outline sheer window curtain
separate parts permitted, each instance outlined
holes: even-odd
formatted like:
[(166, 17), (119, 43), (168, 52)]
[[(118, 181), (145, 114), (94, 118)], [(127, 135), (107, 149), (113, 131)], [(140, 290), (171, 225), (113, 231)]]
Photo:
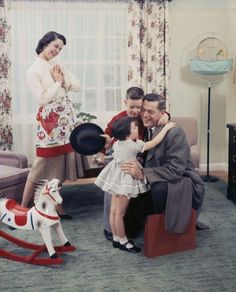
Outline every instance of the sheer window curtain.
[(37, 110), (37, 102), (29, 93), (25, 85), (25, 74), (28, 68), (34, 61), (36, 57), (35, 48), (39, 39), (48, 31), (54, 30), (66, 36), (67, 42), (60, 55), (60, 60), (80, 79), (82, 91), (71, 96), (74, 102), (81, 104), (81, 111), (95, 114), (98, 118), (95, 122), (104, 127), (109, 119), (116, 113), (121, 110), (127, 87), (127, 41), (128, 5), (127, 1), (20, 1), (15, 1), (11, 0), (11, 36), (12, 84), (13, 110), (13, 128), (14, 150), (26, 154), (31, 163), (35, 155), (35, 117)]

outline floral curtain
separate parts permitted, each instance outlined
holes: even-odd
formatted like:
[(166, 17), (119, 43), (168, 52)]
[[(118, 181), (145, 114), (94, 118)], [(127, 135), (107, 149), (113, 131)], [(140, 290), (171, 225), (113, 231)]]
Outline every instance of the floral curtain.
[(5, 0), (0, 0), (0, 150), (12, 150), (13, 144), (12, 134), (11, 119), (11, 97), (9, 79), (10, 81), (10, 68), (9, 49), (10, 45), (9, 38), (9, 33), (10, 27), (7, 20), (7, 12), (8, 8)]
[(128, 43), (128, 77), (129, 87), (135, 84), (142, 87), (146, 93), (156, 92), (162, 95), (168, 100), (168, 82), (170, 77), (169, 62), (169, 50), (170, 42), (168, 20), (168, 13), (169, 1), (165, 0), (153, 1), (154, 0), (140, 1), (131, 0), (129, 4), (128, 13), (129, 20)]

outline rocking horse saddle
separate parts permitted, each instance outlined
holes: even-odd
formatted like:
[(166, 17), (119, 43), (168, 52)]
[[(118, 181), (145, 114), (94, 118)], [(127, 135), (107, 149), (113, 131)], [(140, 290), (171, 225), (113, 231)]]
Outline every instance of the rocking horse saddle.
[(27, 213), (29, 210), (29, 208), (22, 207), (22, 206), (18, 204), (15, 200), (11, 199), (9, 199), (6, 204), (6, 209), (7, 209), (11, 212), (15, 214), (15, 222), (18, 226), (22, 226), (26, 224), (27, 220)]

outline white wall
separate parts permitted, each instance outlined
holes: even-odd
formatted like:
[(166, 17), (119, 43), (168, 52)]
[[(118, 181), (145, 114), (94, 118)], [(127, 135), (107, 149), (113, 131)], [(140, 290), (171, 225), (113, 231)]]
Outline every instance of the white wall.
[[(198, 118), (199, 130), (199, 139), (201, 147), (201, 158), (200, 162), (202, 170), (206, 165), (206, 158), (207, 154), (206, 150), (207, 140), (207, 114), (208, 84), (197, 78), (190, 70), (188, 60), (193, 50), (200, 40), (208, 36), (208, 33), (219, 35), (229, 45), (231, 57), (234, 56), (236, 41), (236, 19), (235, 15), (236, 9), (236, 0), (174, 0), (170, 5), (170, 23), (172, 43), (171, 48), (171, 64), (172, 72), (170, 86), (170, 111), (173, 116), (192, 116)], [(211, 118), (210, 169), (223, 169), (227, 170), (227, 159), (228, 151), (227, 147), (228, 132), (226, 127), (226, 123), (236, 122), (236, 89), (232, 82), (232, 73), (230, 73), (220, 82), (211, 88)]]

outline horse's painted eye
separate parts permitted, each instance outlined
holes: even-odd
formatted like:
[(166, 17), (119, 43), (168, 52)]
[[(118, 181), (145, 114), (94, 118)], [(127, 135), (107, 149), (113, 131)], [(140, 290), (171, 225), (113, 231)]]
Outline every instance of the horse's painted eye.
[(42, 204), (42, 209), (46, 209), (46, 203), (44, 201)]

